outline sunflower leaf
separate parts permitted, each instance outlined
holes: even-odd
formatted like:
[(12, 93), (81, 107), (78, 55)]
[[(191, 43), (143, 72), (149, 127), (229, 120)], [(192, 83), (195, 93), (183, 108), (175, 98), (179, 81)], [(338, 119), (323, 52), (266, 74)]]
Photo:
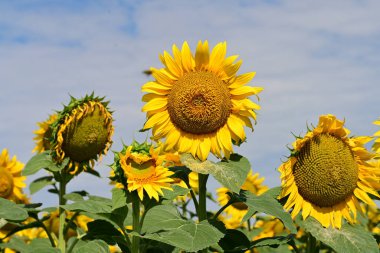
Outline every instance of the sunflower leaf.
[(274, 216), (280, 219), (283, 223), (285, 227), (289, 229), (293, 233), (297, 233), (297, 230), (295, 226), (289, 213), (285, 212), (282, 205), (277, 201), (275, 193), (279, 191), (276, 187), (275, 189), (271, 190), (261, 195), (257, 196), (247, 191), (244, 192), (245, 197), (246, 195), (245, 203), (248, 207), (248, 211), (244, 217), (243, 222), (247, 221), (253, 214), (257, 212), (266, 214)]
[(38, 172), (39, 170), (44, 169), (48, 169), (48, 170), (53, 172), (57, 172), (61, 170), (66, 166), (67, 160), (63, 161), (62, 165), (57, 165), (53, 160), (50, 154), (50, 151), (46, 151), (41, 153), (37, 154), (30, 159), (25, 166), (25, 167), (22, 172), (22, 175), (27, 176), (32, 175)]
[(338, 253), (366, 253), (379, 252), (378, 246), (375, 239), (370, 232), (368, 232), (363, 226), (355, 225), (343, 224), (341, 229), (337, 229), (329, 227), (325, 228), (315, 219), (309, 216), (303, 223), (305, 230), (309, 232), (318, 240), (322, 242), (330, 247)]
[(63, 205), (61, 207), (67, 210), (72, 211), (81, 211), (98, 214), (99, 213), (111, 213), (112, 209), (111, 205), (112, 205), (111, 201), (108, 199), (98, 197), (94, 196), (90, 196), (90, 199), (86, 200), (78, 201), (71, 204)]
[(46, 186), (54, 184), (53, 177), (51, 176), (45, 176), (47, 177), (42, 177), (35, 180), (29, 185), (30, 194), (33, 194), (44, 188)]
[(85, 253), (92, 252), (105, 253), (109, 253), (110, 251), (108, 246), (105, 242), (101, 240), (85, 241), (80, 240), (80, 241), (75, 247), (73, 251), (73, 253)]
[(3, 198), (0, 198), (0, 218), (2, 218), (9, 221), (22, 221), (28, 218), (28, 213), (25, 209), (18, 205), (13, 202)]
[(251, 168), (248, 159), (238, 154), (232, 154), (229, 160), (224, 159), (220, 162), (215, 163), (211, 161), (207, 160), (202, 162), (197, 159), (194, 159), (191, 154), (183, 154), (181, 157), (181, 162), (193, 171), (203, 174), (210, 174), (220, 183), (232, 191), (238, 193), (241, 187), (245, 181), (249, 172)]
[(204, 221), (197, 223), (191, 220), (185, 220), (181, 218), (176, 208), (170, 205), (160, 205), (152, 208), (147, 212), (142, 229), (142, 233), (145, 233), (142, 238), (158, 241), (177, 247), (186, 251), (195, 252), (216, 244), (224, 235), (217, 229), (206, 221)]

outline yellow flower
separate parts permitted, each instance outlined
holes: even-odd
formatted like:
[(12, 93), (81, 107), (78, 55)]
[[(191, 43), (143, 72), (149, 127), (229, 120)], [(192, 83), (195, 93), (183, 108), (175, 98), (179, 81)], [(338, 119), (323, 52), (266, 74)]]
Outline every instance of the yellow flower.
[[(259, 178), (259, 173), (254, 174), (250, 171), (244, 183), (241, 188), (243, 190), (248, 191), (256, 195), (260, 195), (269, 189), (268, 187), (262, 184), (265, 179), (265, 177)], [(241, 202), (237, 202), (227, 207), (224, 211), (227, 215), (226, 220), (230, 218), (233, 219), (233, 224), (235, 224), (238, 220), (239, 224), (247, 212), (248, 207), (245, 203)], [(227, 193), (231, 191), (227, 187), (222, 187), (217, 190), (218, 201), (221, 206), (226, 205), (230, 199)]]
[[(172, 190), (169, 184), (174, 181), (171, 177), (174, 173), (168, 170), (168, 168), (164, 166), (166, 162), (163, 156), (159, 156), (160, 148), (154, 149), (153, 146), (146, 143), (140, 144), (134, 142), (131, 146), (125, 147), (123, 151), (115, 156), (116, 164), (115, 180), (119, 180), (119, 183), (123, 183), (129, 192), (137, 191), (139, 197), (142, 201), (144, 196), (144, 191), (148, 194), (149, 198), (153, 198), (159, 201), (159, 195), (163, 195), (162, 189)], [(122, 178), (117, 178), (121, 171), (117, 168), (121, 168)]]
[(27, 197), (22, 193), (22, 188), (26, 187), (25, 181), (27, 177), (21, 176), (21, 172), (24, 166), (25, 165), (17, 160), (16, 156), (14, 156), (10, 159), (7, 149), (3, 149), (0, 155), (0, 197), (13, 201), (17, 203), (25, 203)]
[(262, 230), (259, 235), (253, 238), (253, 240), (257, 240), (262, 238), (271, 237), (277, 236), (286, 231), (286, 230), (283, 224), (279, 219), (275, 218), (273, 219), (261, 219), (257, 220), (255, 224), (255, 228), (259, 228), (262, 229)]
[[(377, 137), (372, 147), (372, 148), (375, 152), (380, 153), (380, 130), (378, 131), (373, 135)], [(380, 126), (380, 119), (375, 121), (374, 120), (373, 124)]]
[(252, 129), (251, 118), (256, 120), (255, 110), (260, 110), (259, 106), (248, 99), (249, 96), (259, 94), (263, 88), (246, 86), (256, 74), (252, 72), (240, 75), (236, 75), (243, 61), (235, 62), (238, 56), (234, 55), (226, 58), (226, 42), (217, 44), (210, 53), (207, 40), (203, 43), (199, 40), (195, 55), (192, 54), (187, 42), (183, 42), (182, 50), (173, 44), (173, 58), (166, 50), (160, 58), (165, 68), (160, 69), (150, 68), (155, 81), (144, 84), (142, 91), (147, 93), (142, 100), (146, 103), (142, 110), (147, 113), (147, 120), (143, 129), (152, 129), (153, 137), (156, 141), (165, 137), (166, 150), (175, 150), (181, 153), (190, 153), (201, 160), (206, 160), (211, 151), (216, 157), (229, 156), (233, 151), (231, 138), (237, 145), (246, 139), (244, 125)]
[(33, 132), (37, 135), (33, 138), (35, 140), (36, 144), (32, 152), (36, 152), (40, 153), (46, 150), (50, 150), (50, 139), (52, 135), (52, 130), (51, 125), (55, 122), (57, 118), (57, 114), (53, 114), (49, 116), (49, 117), (46, 121), (37, 123), (37, 125), (41, 128)]
[(284, 209), (288, 210), (292, 209), (291, 213), (293, 218), (302, 211), (303, 220), (310, 216), (318, 220), (325, 227), (331, 226), (337, 228), (341, 227), (343, 217), (351, 223), (356, 222), (357, 211), (362, 211), (358, 199), (370, 205), (376, 206), (374, 202), (367, 193), (380, 197), (376, 190), (380, 189), (380, 171), (366, 162), (374, 156), (364, 148), (364, 144), (372, 139), (368, 137), (348, 137), (350, 131), (343, 127), (344, 123), (332, 115), (322, 115), (319, 120), (318, 126), (311, 130), (302, 138), (298, 138), (293, 144), (294, 149), (290, 158), (278, 168), (281, 173), (282, 187), (281, 198), (288, 196)]
[(51, 143), (51, 148), (53, 151), (53, 156), (58, 162), (62, 162), (67, 156), (70, 160), (69, 170), (71, 174), (78, 174), (82, 169), (93, 168), (95, 160), (100, 159), (103, 154), (106, 154), (112, 143), (111, 138), (115, 129), (112, 124), (113, 119), (111, 113), (107, 107), (108, 102), (103, 102), (103, 98), (96, 97), (92, 94), (79, 100), (72, 97), (69, 105), (65, 106), (63, 111), (59, 112), (57, 119), (51, 126), (53, 130), (53, 139)]

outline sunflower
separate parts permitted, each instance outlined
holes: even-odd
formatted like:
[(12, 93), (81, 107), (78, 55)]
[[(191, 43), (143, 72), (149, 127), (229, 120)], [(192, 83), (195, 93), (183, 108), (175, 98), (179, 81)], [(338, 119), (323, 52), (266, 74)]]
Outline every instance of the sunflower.
[[(377, 137), (377, 138), (374, 143), (372, 147), (372, 148), (375, 152), (380, 153), (380, 130), (378, 131), (373, 135)], [(380, 119), (379, 119), (375, 121), (374, 120), (373, 124), (380, 126)]]
[(32, 139), (36, 141), (36, 145), (33, 150), (32, 152), (36, 152), (40, 153), (46, 150), (50, 150), (50, 140), (52, 133), (51, 125), (55, 122), (57, 118), (57, 114), (53, 114), (49, 116), (49, 117), (46, 121), (42, 122), (38, 122), (37, 124), (39, 127), (39, 129), (33, 132), (36, 136)]
[(58, 112), (57, 120), (51, 125), (53, 138), (50, 144), (53, 152), (53, 156), (58, 162), (62, 162), (66, 158), (70, 158), (69, 170), (71, 174), (76, 174), (83, 169), (93, 168), (95, 160), (100, 159), (103, 154), (106, 154), (112, 143), (111, 137), (114, 131), (112, 115), (107, 106), (109, 102), (103, 102), (104, 98), (94, 97), (94, 93), (90, 95), (78, 100), (72, 97), (70, 103), (60, 112)]
[(217, 44), (210, 53), (208, 43), (199, 41), (194, 56), (186, 42), (183, 43), (181, 51), (177, 46), (173, 45), (173, 58), (166, 50), (160, 58), (165, 68), (159, 69), (151, 68), (152, 74), (155, 80), (143, 85), (142, 91), (147, 92), (142, 99), (146, 103), (141, 110), (147, 113), (147, 120), (143, 128), (144, 130), (152, 128), (153, 139), (158, 140), (164, 138), (167, 151), (173, 149), (181, 153), (190, 153), (201, 160), (206, 160), (210, 152), (219, 157), (228, 156), (233, 152), (232, 141), (238, 145), (246, 139), (244, 125), (253, 129), (251, 119), (257, 120), (255, 110), (260, 110), (259, 106), (248, 99), (249, 96), (259, 94), (263, 89), (259, 87), (245, 86), (255, 75), (255, 71), (240, 75), (236, 75), (243, 61), (235, 62), (238, 56), (234, 55), (226, 58), (226, 42)]
[[(244, 183), (241, 188), (243, 190), (248, 191), (256, 195), (260, 195), (269, 189), (268, 187), (262, 184), (265, 179), (264, 177), (259, 178), (260, 176), (258, 172), (254, 174), (250, 171)], [(247, 208), (248, 208), (246, 204), (242, 202), (237, 202), (229, 206), (224, 210), (227, 215), (226, 220), (229, 217), (234, 220), (232, 223), (235, 224), (235, 220), (240, 222), (247, 212)], [(231, 197), (226, 193), (231, 192), (227, 187), (222, 187), (217, 190), (218, 201), (221, 206), (226, 205)]]
[(27, 177), (21, 176), (21, 172), (24, 166), (24, 164), (18, 161), (16, 156), (14, 156), (10, 159), (7, 149), (3, 149), (0, 155), (0, 197), (10, 200), (16, 203), (25, 203), (27, 197), (22, 193), (22, 188), (26, 187), (25, 181)]
[(357, 211), (362, 211), (358, 199), (372, 206), (377, 206), (367, 193), (380, 197), (376, 191), (380, 188), (380, 171), (367, 162), (374, 156), (363, 145), (372, 139), (368, 137), (348, 137), (350, 131), (343, 127), (344, 122), (339, 120), (333, 115), (322, 115), (319, 120), (318, 126), (311, 130), (302, 138), (298, 138), (293, 144), (293, 149), (290, 158), (278, 168), (281, 173), (282, 189), (279, 199), (288, 196), (284, 207), (287, 211), (293, 208), (291, 212), (293, 218), (302, 211), (303, 220), (310, 216), (318, 220), (325, 227), (331, 226), (337, 228), (341, 227), (343, 216), (349, 223), (355, 223)]
[(125, 188), (130, 192), (136, 191), (140, 199), (143, 200), (145, 191), (151, 200), (152, 196), (154, 199), (159, 200), (159, 195), (163, 195), (162, 189), (172, 190), (169, 184), (175, 181), (171, 177), (174, 173), (170, 171), (166, 166), (165, 156), (159, 156), (161, 147), (154, 148), (152, 145), (145, 142), (141, 144), (134, 142), (129, 146), (124, 146), (123, 150), (115, 155), (115, 163), (111, 166), (115, 171), (115, 177), (110, 179), (113, 180), (124, 185)]
[(268, 217), (261, 217), (261, 218), (257, 220), (255, 224), (255, 228), (259, 229), (263, 229), (262, 230), (258, 235), (253, 238), (253, 240), (257, 240), (262, 238), (271, 237), (277, 236), (287, 231), (284, 226), (282, 222), (278, 219), (273, 217), (272, 218)]

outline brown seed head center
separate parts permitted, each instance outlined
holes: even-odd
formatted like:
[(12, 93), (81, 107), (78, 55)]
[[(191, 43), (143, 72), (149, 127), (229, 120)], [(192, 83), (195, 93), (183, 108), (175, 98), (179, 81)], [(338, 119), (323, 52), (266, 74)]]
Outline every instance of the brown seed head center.
[(209, 72), (191, 72), (186, 74), (174, 83), (171, 91), (168, 97), (168, 110), (171, 121), (183, 131), (194, 134), (204, 134), (214, 132), (226, 123), (230, 113), (232, 106), (228, 87), (221, 79), (214, 74)]
[(352, 194), (357, 185), (358, 177), (358, 167), (354, 156), (349, 146), (342, 140), (329, 134), (322, 134), (314, 137), (305, 144), (297, 155), (297, 161), (293, 169), (295, 180), (299, 193), (303, 198), (320, 207), (331, 207), (343, 201)]

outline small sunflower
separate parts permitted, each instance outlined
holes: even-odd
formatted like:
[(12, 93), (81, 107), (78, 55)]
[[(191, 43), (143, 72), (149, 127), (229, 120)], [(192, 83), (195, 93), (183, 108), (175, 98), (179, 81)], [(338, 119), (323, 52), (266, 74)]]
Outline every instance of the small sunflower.
[(49, 117), (46, 121), (42, 122), (38, 122), (37, 124), (40, 128), (33, 133), (36, 135), (33, 139), (35, 140), (36, 144), (32, 152), (36, 152), (40, 153), (46, 150), (50, 150), (50, 141), (52, 134), (52, 130), (51, 126), (57, 119), (57, 114), (53, 114), (49, 116)]
[(242, 64), (241, 60), (236, 62), (237, 54), (226, 58), (227, 42), (217, 44), (210, 53), (208, 43), (199, 41), (194, 56), (186, 42), (184, 42), (181, 50), (173, 44), (173, 58), (166, 50), (160, 58), (165, 68), (160, 69), (150, 68), (155, 81), (144, 84), (141, 91), (149, 93), (144, 95), (142, 100), (146, 103), (142, 110), (148, 114), (143, 130), (152, 128), (153, 139), (158, 140), (164, 138), (167, 151), (173, 149), (181, 153), (190, 153), (204, 162), (211, 151), (216, 157), (229, 156), (233, 151), (231, 139), (235, 144), (239, 144), (246, 139), (244, 125), (253, 129), (251, 119), (257, 120), (255, 111), (261, 109), (257, 104), (248, 99), (249, 96), (259, 94), (264, 88), (245, 86), (255, 77), (255, 72), (238, 75), (236, 74)]
[[(378, 131), (373, 135), (377, 137), (372, 147), (372, 148), (375, 152), (380, 153), (380, 130)], [(380, 119), (379, 119), (375, 121), (374, 120), (373, 124), (380, 126)]]
[(160, 156), (160, 149), (158, 146), (155, 150), (153, 146), (145, 142), (141, 144), (135, 142), (130, 146), (124, 146), (123, 150), (115, 155), (115, 164), (112, 166), (115, 171), (115, 177), (110, 179), (113, 180), (124, 185), (125, 188), (130, 192), (137, 191), (139, 197), (142, 201), (144, 197), (144, 190), (151, 200), (152, 196), (154, 199), (159, 200), (159, 195), (163, 195), (162, 189), (172, 190), (169, 184), (175, 181), (171, 177), (174, 173), (170, 171), (166, 166), (165, 156)]
[(70, 160), (70, 164), (69, 169), (71, 174), (77, 174), (81, 169), (93, 168), (95, 160), (100, 159), (102, 155), (106, 154), (112, 143), (111, 137), (114, 131), (112, 115), (107, 106), (109, 102), (103, 102), (104, 98), (94, 97), (94, 93), (90, 95), (78, 100), (72, 97), (70, 103), (60, 112), (58, 112), (57, 120), (51, 125), (53, 138), (50, 145), (53, 152), (53, 156), (58, 162), (62, 162), (67, 156)]
[(303, 220), (310, 216), (318, 220), (325, 227), (331, 226), (337, 228), (341, 227), (343, 216), (349, 223), (355, 223), (357, 211), (362, 211), (358, 199), (372, 206), (377, 206), (367, 193), (380, 197), (377, 192), (380, 188), (380, 171), (367, 162), (374, 156), (364, 148), (364, 144), (372, 139), (368, 137), (348, 137), (350, 131), (343, 127), (344, 122), (339, 120), (333, 115), (322, 115), (319, 120), (318, 126), (311, 130), (302, 138), (298, 138), (293, 144), (293, 149), (290, 158), (278, 168), (281, 173), (282, 187), (280, 198), (288, 196), (284, 208), (288, 210), (292, 209), (291, 213), (293, 218), (302, 211)]
[(262, 238), (278, 236), (286, 231), (286, 229), (283, 224), (279, 219), (275, 218), (265, 217), (261, 217), (263, 218), (258, 219), (255, 224), (255, 228), (262, 229), (262, 230), (259, 235), (255, 236), (252, 240), (257, 240)]
[[(260, 176), (258, 172), (254, 174), (250, 171), (244, 183), (241, 188), (243, 190), (248, 191), (256, 195), (260, 195), (268, 190), (268, 187), (262, 184), (265, 179), (264, 177), (259, 178)], [(241, 202), (237, 202), (229, 206), (224, 210), (227, 215), (240, 222), (247, 212), (248, 207), (245, 203)], [(226, 205), (230, 198), (227, 193), (231, 191), (227, 187), (222, 187), (217, 190), (218, 201), (221, 206)]]
[(14, 156), (10, 159), (7, 149), (3, 149), (0, 155), (0, 197), (10, 200), (16, 203), (25, 203), (27, 197), (22, 193), (22, 188), (26, 187), (25, 181), (27, 177), (21, 176), (21, 172), (24, 166), (25, 165), (17, 160), (16, 156)]

